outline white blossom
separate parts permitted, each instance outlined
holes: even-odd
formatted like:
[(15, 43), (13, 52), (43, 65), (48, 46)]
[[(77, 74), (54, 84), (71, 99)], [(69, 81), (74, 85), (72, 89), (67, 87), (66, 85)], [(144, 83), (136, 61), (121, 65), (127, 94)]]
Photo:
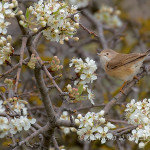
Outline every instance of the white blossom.
[(139, 148), (144, 148), (145, 147), (145, 143), (141, 142), (139, 144)]
[(79, 21), (79, 15), (74, 17), (75, 19), (76, 22), (73, 21), (70, 19), (72, 18), (68, 17), (77, 12), (77, 8), (73, 6), (71, 7), (68, 6), (65, 2), (59, 1), (53, 0), (55, 1), (49, 0), (44, 1), (40, 0), (37, 4), (36, 2), (33, 7), (31, 6), (29, 7), (30, 17), (31, 15), (33, 19), (29, 20), (29, 19), (22, 20), (21, 25), (28, 25), (30, 29), (34, 31), (33, 29), (41, 27), (45, 27), (46, 29), (42, 31), (46, 39), (52, 41), (60, 42), (60, 44), (64, 44), (64, 40), (68, 40), (74, 36), (76, 34), (78, 27), (76, 24), (77, 21), (78, 23)]
[[(68, 65), (71, 67), (74, 66), (75, 70), (76, 73), (79, 78), (74, 81), (74, 85), (77, 86), (83, 85), (83, 90), (86, 91), (87, 91), (88, 95), (88, 99), (90, 100), (93, 105), (94, 105), (94, 101), (93, 100), (95, 96), (92, 91), (92, 90), (88, 88), (88, 84), (93, 83), (97, 78), (96, 74), (95, 73), (95, 72), (97, 68), (95, 61), (89, 58), (86, 58), (85, 61), (85, 63), (81, 58), (77, 59), (79, 58), (74, 58), (70, 61), (72, 62)], [(67, 88), (69, 92), (70, 89), (71, 91), (70, 85), (69, 84)]]
[(145, 100), (136, 102), (135, 100), (131, 100), (131, 102), (127, 104), (126, 109), (126, 118), (128, 119), (128, 123), (132, 124), (139, 127), (132, 130), (130, 135), (129, 136), (129, 140), (134, 142), (137, 143), (140, 141), (139, 146), (139, 148), (143, 148), (148, 142), (150, 137), (150, 106), (150, 99), (143, 99)]
[[(69, 131), (75, 132), (77, 130), (75, 128), (71, 127), (72, 128), (66, 127), (61, 127), (62, 131), (66, 134), (69, 134), (71, 132)], [(68, 112), (67, 111), (63, 111), (62, 115), (60, 117), (61, 120), (69, 120), (70, 122), (70, 117)], [(76, 124), (78, 120), (76, 118)], [(73, 117), (73, 116), (72, 115), (72, 117)]]
[[(10, 114), (9, 119), (8, 121), (8, 117), (0, 117), (0, 138), (4, 138), (6, 136), (11, 133), (11, 134), (15, 134), (24, 130), (26, 131), (30, 129), (32, 123), (33, 125), (36, 121), (36, 119), (32, 118), (33, 119), (29, 119), (27, 116), (27, 109), (25, 105), (26, 102), (23, 100), (17, 99), (19, 98), (13, 97), (15, 98), (10, 98), (7, 100), (3, 102), (4, 101), (0, 100), (0, 113), (4, 113), (2, 114), (8, 113), (8, 109), (6, 113), (4, 105), (7, 105), (5, 104), (9, 103), (10, 110), (11, 110), (8, 115)], [(17, 117), (11, 117), (11, 113), (14, 112), (15, 112)]]
[(96, 19), (97, 19), (103, 23), (107, 25), (108, 25), (108, 26), (113, 28), (114, 27), (121, 27), (123, 23), (122, 22), (120, 18), (119, 19), (120, 12), (119, 10), (115, 10), (112, 8), (108, 6), (104, 6), (104, 4), (95, 14)]
[(91, 89), (88, 89), (87, 87), (88, 97), (89, 99), (94, 106), (95, 104), (93, 100), (95, 97), (96, 96), (92, 93)]
[(69, 65), (71, 68), (74, 64), (75, 70), (75, 72), (80, 74), (80, 81), (77, 81), (78, 84), (82, 84), (85, 85), (89, 83), (93, 83), (93, 81), (97, 79), (97, 76), (93, 73), (96, 71), (97, 67), (94, 60), (90, 59), (91, 58), (86, 58), (86, 60), (85, 60), (86, 62), (82, 62), (84, 61), (80, 58), (81, 59), (77, 59), (73, 58), (71, 61), (71, 63)]
[(78, 8), (82, 8), (87, 6), (89, 2), (89, 0), (64, 0), (67, 2), (71, 5), (77, 5)]
[(77, 116), (79, 117), (77, 117), (80, 122), (79, 128), (77, 132), (77, 133), (82, 140), (87, 141), (100, 140), (102, 144), (106, 142), (106, 140), (111, 140), (113, 138), (113, 134), (109, 132), (112, 128), (115, 128), (115, 125), (114, 125), (109, 122), (107, 122), (103, 116), (104, 115), (104, 111), (103, 110), (97, 113), (92, 112), (88, 112), (84, 117), (80, 114)]

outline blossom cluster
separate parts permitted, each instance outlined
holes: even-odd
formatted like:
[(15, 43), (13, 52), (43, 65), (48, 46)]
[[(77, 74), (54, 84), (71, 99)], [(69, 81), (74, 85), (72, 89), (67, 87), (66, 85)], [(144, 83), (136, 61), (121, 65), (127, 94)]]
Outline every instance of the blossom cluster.
[(10, 41), (11, 43), (11, 36), (9, 35), (8, 34), (7, 38), (6, 38), (2, 36), (0, 38), (0, 65), (4, 63), (6, 61), (10, 62), (10, 57), (13, 52), (13, 46), (12, 48)]
[(14, 14), (13, 9), (17, 7), (18, 6), (18, 2), (15, 0), (11, 1), (13, 2), (11, 3), (10, 4), (8, 0), (2, 0), (0, 3), (0, 35), (1, 33), (0, 38), (0, 65), (4, 63), (6, 61), (10, 61), (10, 56), (12, 52), (13, 49), (10, 43), (11, 41), (11, 36), (9, 35), (8, 34), (7, 38), (3, 35), (6, 35), (7, 33), (7, 28), (11, 23), (5, 20), (9, 20), (7, 19), (15, 17), (15, 12)]
[[(18, 132), (22, 131), (24, 129), (26, 132), (31, 126), (32, 123), (33, 125), (36, 121), (36, 119), (29, 119), (27, 116), (27, 108), (25, 107), (26, 101), (18, 99), (19, 98), (14, 97), (9, 99), (5, 101), (0, 100), (0, 138), (3, 138), (9, 134), (16, 134)], [(8, 108), (9, 106), (9, 109), (5, 109)]]
[(12, 88), (14, 83), (15, 82), (11, 79), (6, 78), (4, 81), (4, 83), (8, 85), (8, 88)]
[[(26, 16), (24, 16), (22, 15), (20, 22), (20, 23), (22, 26), (30, 28), (32, 31), (37, 32), (39, 27), (44, 27), (47, 29), (43, 30), (43, 34), (46, 38), (47, 40), (59, 42), (62, 44), (63, 44), (65, 39), (67, 41), (70, 39), (68, 38), (73, 38), (74, 40), (78, 40), (78, 37), (73, 37), (79, 27), (79, 14), (74, 14), (77, 12), (77, 8), (74, 6), (70, 6), (72, 7), (67, 6), (65, 2), (54, 0), (50, 0), (42, 1), (44, 0), (39, 0), (38, 3), (35, 3), (34, 6), (31, 6), (27, 9)], [(74, 15), (75, 22), (69, 17), (72, 15)]]
[(35, 69), (35, 65), (37, 61), (37, 57), (36, 59), (35, 54), (33, 54), (32, 53), (31, 58), (27, 65), (28, 65), (28, 67), (32, 68), (30, 69)]
[(111, 7), (105, 6), (103, 5), (95, 14), (96, 19), (100, 20), (101, 22), (107, 25), (108, 25), (108, 26), (113, 28), (114, 27), (120, 27), (122, 26), (122, 22), (120, 18), (119, 19), (120, 11), (121, 10), (115, 10)]
[[(77, 131), (76, 128), (72, 127), (61, 127), (61, 128), (65, 134), (69, 134), (71, 132), (69, 131), (76, 132)], [(62, 115), (60, 117), (61, 120), (66, 120), (70, 121), (70, 117), (67, 111), (63, 111)], [(72, 115), (72, 117), (73, 117), (73, 116)]]
[(54, 56), (51, 61), (50, 64), (50, 69), (53, 71), (57, 71), (63, 68), (62, 64), (61, 66), (60, 63), (60, 59), (56, 56)]
[(97, 79), (97, 75), (96, 77), (95, 72), (97, 68), (97, 67), (94, 60), (90, 59), (91, 58), (86, 58), (85, 61), (87, 62), (84, 62), (81, 58), (77, 59), (76, 58), (72, 59), (70, 64), (69, 65), (71, 68), (74, 64), (75, 70), (75, 71), (79, 76), (80, 74), (80, 79), (75, 81), (75, 85), (80, 84), (81, 84), (85, 85), (89, 83), (93, 83), (93, 81)]
[(87, 6), (89, 2), (89, 0), (65, 0), (67, 4), (68, 3), (70, 5), (77, 5), (78, 8), (82, 8)]
[(69, 84), (68, 83), (67, 87), (66, 87), (69, 92), (70, 99), (71, 98), (75, 98), (79, 96), (79, 93), (78, 88), (71, 88), (73, 87)]
[(94, 100), (94, 95), (92, 91), (88, 88), (88, 84), (90, 83), (94, 83), (92, 82), (97, 79), (97, 77), (95, 73), (95, 72), (97, 68), (97, 67), (94, 60), (90, 59), (91, 58), (86, 58), (85, 61), (85, 63), (81, 58), (77, 59), (79, 58), (74, 58), (70, 61), (72, 62), (69, 64), (70, 67), (74, 66), (75, 67), (75, 71), (77, 75), (78, 79), (74, 81), (74, 85), (81, 87), (79, 86), (83, 85), (83, 90), (88, 92), (88, 97), (92, 104), (94, 104), (93, 98)]
[(115, 128), (115, 125), (107, 121), (106, 120), (104, 117), (104, 112), (102, 109), (101, 111), (97, 113), (93, 112), (88, 112), (84, 117), (80, 114), (76, 117), (79, 119), (75, 119), (75, 122), (79, 122), (79, 128), (77, 132), (78, 135), (81, 140), (88, 141), (101, 140), (101, 142), (102, 144), (106, 142), (106, 140), (110, 140), (113, 139), (113, 134), (109, 131), (111, 131), (111, 129)]
[(133, 98), (130, 103), (127, 104), (126, 109), (126, 118), (128, 119), (128, 123), (132, 124), (138, 127), (136, 127), (136, 128), (131, 131), (131, 135), (129, 136), (129, 140), (131, 141), (135, 141), (135, 143), (139, 143), (139, 147), (142, 148), (150, 141), (150, 99), (145, 99), (142, 101), (136, 102)]
[(15, 0), (12, 1), (12, 3), (9, 3), (9, 0), (4, 0), (6, 1), (2, 0), (0, 3), (0, 33), (4, 35), (8, 34), (7, 33), (7, 26), (11, 24), (11, 23), (6, 21), (5, 19), (12, 18), (16, 15), (15, 14), (13, 11), (14, 8), (18, 6), (18, 2)]

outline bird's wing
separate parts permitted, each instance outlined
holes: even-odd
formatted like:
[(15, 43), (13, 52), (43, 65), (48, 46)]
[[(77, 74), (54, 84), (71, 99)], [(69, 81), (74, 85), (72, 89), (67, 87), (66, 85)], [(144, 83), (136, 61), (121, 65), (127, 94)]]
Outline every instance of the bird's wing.
[(118, 54), (119, 56), (114, 57), (110, 62), (109, 61), (107, 65), (108, 69), (114, 69), (122, 66), (135, 61), (139, 59), (143, 58), (148, 54), (144, 53), (142, 54), (140, 53), (133, 53), (129, 54)]

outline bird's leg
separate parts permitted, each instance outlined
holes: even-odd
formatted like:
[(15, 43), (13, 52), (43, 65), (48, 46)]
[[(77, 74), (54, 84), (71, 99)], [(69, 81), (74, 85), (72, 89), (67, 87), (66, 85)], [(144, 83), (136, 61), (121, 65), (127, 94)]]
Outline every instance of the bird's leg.
[(135, 79), (139, 81), (140, 80), (139, 77), (135, 76), (134, 77), (133, 79)]
[(120, 88), (120, 92), (124, 94), (125, 96), (126, 94), (123, 90), (123, 88), (125, 85), (127, 81), (126, 80)]

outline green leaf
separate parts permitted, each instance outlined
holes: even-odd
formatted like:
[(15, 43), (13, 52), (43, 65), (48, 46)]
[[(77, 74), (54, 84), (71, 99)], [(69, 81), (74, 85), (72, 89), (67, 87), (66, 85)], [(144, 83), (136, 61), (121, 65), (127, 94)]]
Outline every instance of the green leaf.
[(64, 5), (59, 8), (58, 9), (56, 12), (53, 12), (54, 15), (57, 15), (60, 10), (66, 7), (66, 5)]
[(80, 84), (78, 88), (79, 95), (81, 95), (83, 91), (83, 84)]
[(23, 27), (26, 28), (29, 26), (26, 24), (24, 24)]
[(26, 16), (27, 21), (29, 21), (29, 17), (30, 13), (29, 9), (27, 8), (25, 16)]

